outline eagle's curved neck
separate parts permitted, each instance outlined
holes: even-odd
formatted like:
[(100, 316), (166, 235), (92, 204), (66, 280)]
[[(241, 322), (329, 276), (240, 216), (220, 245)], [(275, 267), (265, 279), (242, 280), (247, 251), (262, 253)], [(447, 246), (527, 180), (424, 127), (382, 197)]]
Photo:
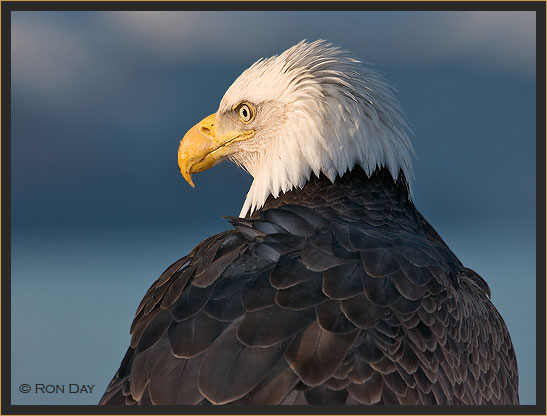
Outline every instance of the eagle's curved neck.
[(409, 197), (408, 185), (402, 171), (395, 182), (390, 172), (385, 168), (377, 169), (369, 178), (361, 167), (356, 166), (342, 177), (338, 176), (333, 184), (323, 173), (318, 177), (312, 174), (309, 180), (302, 189), (297, 188), (281, 194), (276, 198), (270, 195), (262, 208), (247, 216), (254, 219), (264, 210), (290, 204), (302, 205), (316, 210), (328, 217), (346, 216), (349, 218), (358, 219), (363, 216), (365, 211), (378, 210), (382, 207), (386, 207), (391, 211), (395, 210), (406, 212), (413, 210), (413, 204)]

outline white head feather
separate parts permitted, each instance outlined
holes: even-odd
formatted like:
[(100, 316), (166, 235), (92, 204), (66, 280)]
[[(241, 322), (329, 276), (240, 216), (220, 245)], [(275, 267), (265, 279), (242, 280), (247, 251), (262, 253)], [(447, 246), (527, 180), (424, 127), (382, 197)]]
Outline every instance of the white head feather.
[(378, 73), (362, 65), (345, 52), (322, 41), (310, 43), (303, 41), (279, 55), (257, 61), (232, 84), (221, 101), (217, 115), (217, 126), (221, 127), (223, 115), (231, 111), (235, 105), (243, 101), (251, 103), (257, 111), (251, 127), (257, 132), (252, 140), (240, 143), (230, 159), (247, 170), (254, 178), (240, 215), (244, 216), (262, 207), (270, 194), (277, 198), (281, 193), (297, 187), (302, 188), (313, 173), (318, 177), (322, 171), (332, 182), (358, 164), (370, 176), (378, 167), (387, 167), (395, 181), (401, 169), (410, 187), (413, 178), (412, 165), (413, 148), (408, 136), (409, 130), (393, 90)]

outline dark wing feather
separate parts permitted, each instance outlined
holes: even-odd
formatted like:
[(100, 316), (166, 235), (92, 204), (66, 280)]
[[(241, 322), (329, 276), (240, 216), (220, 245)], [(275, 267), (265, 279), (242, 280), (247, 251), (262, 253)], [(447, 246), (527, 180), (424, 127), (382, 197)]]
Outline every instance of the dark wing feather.
[(329, 298), (336, 299), (347, 299), (357, 295), (363, 293), (364, 289), (363, 285), (365, 276), (364, 269), (360, 261), (352, 261), (328, 269), (323, 272), (323, 291)]
[(168, 337), (171, 347), (171, 351), (174, 356), (184, 358), (190, 358), (199, 354), (211, 345), (222, 332), (228, 324), (212, 318), (202, 311), (185, 320), (178, 322), (176, 321), (171, 323), (168, 329)]
[(321, 384), (331, 377), (337, 369), (342, 363), (353, 343), (359, 334), (359, 330), (355, 328), (352, 332), (345, 334), (338, 334), (328, 331), (323, 330), (315, 320), (298, 338), (293, 341), (286, 354), (287, 361), (302, 381), (309, 386), (316, 386)]
[(233, 404), (258, 405), (279, 405), (295, 387), (299, 380), (295, 374), (282, 357), (273, 368), (261, 382), (247, 395), (241, 399), (233, 402)]
[(164, 348), (159, 355), (150, 373), (149, 391), (151, 403), (158, 404), (197, 404), (202, 400), (202, 396), (198, 389), (197, 378), (199, 368), (203, 355), (199, 355), (191, 359), (179, 358), (170, 353), (170, 342), (164, 337)]
[(236, 400), (244, 396), (257, 386), (260, 382), (282, 356), (287, 348), (288, 342), (277, 343), (269, 347), (259, 348), (248, 347), (240, 342), (236, 337), (236, 333), (239, 322), (235, 320), (205, 353), (199, 372), (199, 387), (202, 394), (210, 401), (217, 404), (225, 404)]
[(237, 330), (237, 335), (240, 341), (248, 346), (265, 347), (273, 345), (300, 332), (310, 325), (315, 319), (315, 315), (313, 309), (301, 310), (290, 310), (274, 305), (270, 307), (247, 313)]
[(340, 302), (336, 300), (329, 300), (320, 304), (316, 307), (317, 321), (320, 327), (326, 331), (339, 334), (346, 334), (355, 330), (355, 326), (348, 320), (342, 311), (340, 306)]

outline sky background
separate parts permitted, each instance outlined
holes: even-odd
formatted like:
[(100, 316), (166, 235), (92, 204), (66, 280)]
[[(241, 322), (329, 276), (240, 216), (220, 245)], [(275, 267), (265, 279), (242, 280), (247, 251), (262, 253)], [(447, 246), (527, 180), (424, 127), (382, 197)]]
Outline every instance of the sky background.
[[(414, 193), (415, 204), (464, 264), (484, 276), (492, 291), (492, 299), (506, 321), (518, 356), (521, 404), (535, 404), (535, 86), (535, 13), (529, 12), (12, 12), (12, 404), (96, 404), (120, 363), (129, 342), (129, 325), (143, 294), (165, 268), (211, 234), (230, 228), (221, 215), (238, 215), (252, 179), (227, 162), (193, 177), (197, 188), (191, 189), (178, 172), (177, 148), (182, 135), (199, 120), (215, 111), (225, 91), (243, 70), (259, 58), (277, 54), (301, 40), (325, 39), (352, 52), (356, 57), (375, 66), (394, 86), (414, 133), (412, 140), (416, 151)], [(67, 384), (74, 383), (95, 385), (92, 394), (22, 394), (17, 389), (21, 383)]]

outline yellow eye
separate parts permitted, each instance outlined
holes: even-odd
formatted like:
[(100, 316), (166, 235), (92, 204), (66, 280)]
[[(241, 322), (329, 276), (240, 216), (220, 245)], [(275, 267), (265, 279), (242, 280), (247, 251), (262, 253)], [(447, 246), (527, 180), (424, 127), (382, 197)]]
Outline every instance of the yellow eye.
[(248, 123), (253, 120), (254, 116), (254, 110), (251, 105), (244, 103), (243, 103), (237, 109), (239, 117), (243, 122)]

